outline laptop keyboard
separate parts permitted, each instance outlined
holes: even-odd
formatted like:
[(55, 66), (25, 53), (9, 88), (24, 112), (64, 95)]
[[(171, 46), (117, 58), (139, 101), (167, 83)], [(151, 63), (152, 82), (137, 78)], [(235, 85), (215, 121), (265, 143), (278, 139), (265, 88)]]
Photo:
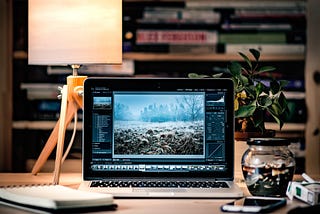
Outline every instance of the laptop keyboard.
[(157, 188), (155, 187), (164, 188), (229, 188), (228, 184), (226, 182), (220, 181), (94, 181), (92, 182), (91, 183), (91, 187), (134, 187)]

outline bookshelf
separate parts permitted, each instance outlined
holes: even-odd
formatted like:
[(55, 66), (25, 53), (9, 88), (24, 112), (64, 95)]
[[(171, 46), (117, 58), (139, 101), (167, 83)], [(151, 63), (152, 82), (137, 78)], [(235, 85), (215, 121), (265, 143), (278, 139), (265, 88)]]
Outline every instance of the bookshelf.
[(12, 54), (12, 46), (11, 48), (12, 40), (11, 26), (12, 24), (11, 16), (10, 12), (12, 8), (10, 1), (0, 0), (0, 30), (1, 34), (0, 45), (0, 62), (1, 66), (0, 77), (0, 171), (7, 170), (11, 170), (11, 131), (12, 121), (11, 117), (12, 113)]
[[(167, 50), (163, 51), (150, 51), (150, 48), (144, 51), (139, 48), (132, 47), (135, 45), (136, 30), (143, 27), (152, 28), (157, 26), (157, 22), (150, 24), (147, 20), (143, 20), (143, 12), (146, 7), (178, 8), (180, 10), (188, 5), (194, 8), (202, 7), (208, 3), (212, 8), (214, 4), (218, 4), (229, 13), (237, 6), (250, 5), (251, 8), (254, 2), (256, 5), (258, 1), (250, 0), (207, 1), (185, 0), (124, 0), (124, 12), (125, 16), (124, 20), (124, 59), (133, 62), (134, 66), (134, 75), (146, 77), (153, 76), (178, 77), (186, 77), (189, 72), (200, 71), (207, 73), (214, 71), (220, 71), (224, 69), (229, 61), (236, 60), (240, 60), (239, 56), (235, 53), (224, 53), (220, 50), (216, 52), (207, 52), (212, 50), (204, 49), (204, 52), (183, 52), (179, 49), (175, 49), (171, 52)], [(64, 81), (66, 75), (48, 75), (46, 66), (28, 66), (27, 63), (27, 18), (27, 0), (12, 0), (8, 2), (13, 5), (12, 16), (13, 14), (13, 31), (12, 40), (13, 51), (11, 55), (13, 67), (10, 72), (15, 75), (12, 81), (13, 88), (12, 93), (13, 103), (12, 130), (13, 135), (12, 144), (12, 148), (16, 151), (22, 152), (28, 141), (35, 140), (40, 141), (36, 147), (37, 153), (43, 144), (46, 136), (46, 132), (50, 132), (55, 120), (55, 115), (48, 119), (32, 117), (32, 113), (36, 108), (34, 104), (37, 100), (29, 101), (26, 90), (21, 89), (21, 83), (58, 84)], [(275, 64), (283, 78), (288, 77), (301, 78), (304, 82), (304, 72), (306, 53), (303, 52), (299, 53), (263, 53), (262, 58), (263, 63), (270, 64)], [(301, 122), (297, 123), (293, 122), (284, 127), (280, 134), (304, 139), (305, 122)], [(204, 28), (211, 31), (219, 31), (220, 28), (217, 23), (210, 23), (205, 24), (201, 23), (185, 25), (184, 23), (168, 23), (168, 29), (177, 28), (179, 29), (183, 27), (192, 28), (198, 25), (197, 30)], [(22, 162), (13, 162), (11, 170), (21, 171), (23, 167), (17, 167)], [(276, 5), (286, 4), (288, 2), (305, 3), (306, 1), (298, 1), (280, 0)], [(272, 0), (259, 1), (259, 5), (265, 3), (269, 5)], [(32, 133), (40, 136), (34, 136), (26, 135), (27, 131), (32, 129)], [(158, 22), (162, 30), (167, 25)], [(58, 102), (60, 101), (50, 98), (50, 102)], [(18, 156), (22, 153), (13, 153), (12, 156)], [(81, 123), (78, 123), (78, 130), (81, 130)], [(304, 93), (304, 89), (299, 89), (301, 93)], [(29, 154), (34, 156), (37, 157), (37, 154)], [(24, 106), (23, 110), (20, 106)]]
[[(211, 62), (218, 61), (228, 62), (234, 60), (239, 60), (239, 56), (236, 54), (201, 54), (197, 55), (187, 54), (159, 53), (135, 53), (131, 52), (133, 53), (124, 53), (124, 58), (139, 61), (207, 61)], [(269, 54), (270, 55), (263, 55), (261, 59), (266, 62), (267, 61), (303, 61), (305, 57), (303, 54), (285, 55), (277, 55), (277, 58), (273, 55)]]
[[(216, 53), (208, 54), (202, 54), (198, 55), (186, 54), (180, 53), (182, 54), (166, 53), (144, 53), (128, 52), (123, 54), (123, 58), (136, 61), (164, 61), (162, 60), (169, 61), (223, 61), (228, 62), (232, 60), (239, 60), (239, 56), (236, 54), (214, 54)], [(264, 61), (302, 61), (306, 58), (304, 54), (293, 54), (287, 55), (283, 54), (275, 56), (271, 54), (267, 54), (269, 55), (264, 55), (260, 58)], [(28, 56), (27, 51), (14, 51), (13, 58), (16, 59), (27, 60)]]

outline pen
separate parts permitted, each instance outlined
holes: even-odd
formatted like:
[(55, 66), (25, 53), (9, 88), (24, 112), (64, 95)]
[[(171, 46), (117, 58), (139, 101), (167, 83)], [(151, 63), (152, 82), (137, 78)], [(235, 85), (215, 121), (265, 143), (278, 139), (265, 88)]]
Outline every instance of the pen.
[(305, 173), (302, 173), (302, 177), (308, 182), (311, 183), (315, 183), (316, 181), (310, 177), (310, 176)]

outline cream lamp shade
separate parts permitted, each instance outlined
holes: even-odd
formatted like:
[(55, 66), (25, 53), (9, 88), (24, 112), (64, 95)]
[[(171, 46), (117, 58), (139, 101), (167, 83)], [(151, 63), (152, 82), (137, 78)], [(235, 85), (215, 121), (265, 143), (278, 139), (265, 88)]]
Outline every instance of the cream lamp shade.
[(70, 65), (73, 69), (73, 74), (67, 77), (67, 84), (61, 88), (61, 106), (59, 119), (32, 170), (32, 174), (37, 174), (56, 145), (57, 147), (53, 183), (57, 184), (59, 181), (59, 177), (63, 160), (64, 141), (66, 128), (73, 118), (77, 119), (77, 110), (83, 107), (82, 93), (81, 92), (86, 76), (78, 76), (77, 71), (80, 66), (84, 64), (122, 64), (122, 0), (29, 0), (28, 4), (29, 6), (28, 28), (29, 32), (28, 43), (28, 63), (35, 65)]
[(29, 14), (28, 23), (29, 27), (28, 48), (28, 63), (36, 65), (71, 65), (94, 64), (120, 64), (122, 61), (122, 0), (29, 0)]

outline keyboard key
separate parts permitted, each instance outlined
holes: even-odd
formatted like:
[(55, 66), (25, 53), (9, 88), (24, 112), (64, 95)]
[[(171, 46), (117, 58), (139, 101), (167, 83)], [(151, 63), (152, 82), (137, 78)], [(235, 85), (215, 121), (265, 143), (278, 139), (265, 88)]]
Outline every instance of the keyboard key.
[(228, 188), (228, 186), (226, 182), (216, 181), (94, 181), (91, 183), (91, 187), (139, 187), (152, 188), (156, 187), (163, 188)]

